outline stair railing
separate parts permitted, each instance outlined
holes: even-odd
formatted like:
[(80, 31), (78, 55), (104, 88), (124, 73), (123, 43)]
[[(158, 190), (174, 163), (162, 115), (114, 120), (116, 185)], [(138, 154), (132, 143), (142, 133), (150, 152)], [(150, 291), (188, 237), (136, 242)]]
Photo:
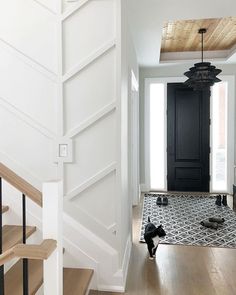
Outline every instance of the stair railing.
[[(2, 249), (3, 251), (2, 247), (3, 243), (2, 234), (2, 206), (3, 208), (2, 199), (2, 179), (0, 176), (0, 254), (2, 254)], [(4, 265), (1, 265), (0, 268), (0, 294), (2, 294), (4, 295)]]
[[(22, 225), (23, 233), (22, 240), (23, 244), (26, 244), (26, 238), (27, 240), (26, 233), (26, 199), (25, 194), (22, 194)], [(23, 295), (27, 295), (29, 294), (28, 281), (28, 260), (27, 258), (23, 258)]]
[[(22, 192), (22, 225), (23, 231), (22, 241), (25, 246), (26, 244), (27, 235), (26, 204), (26, 196), (42, 207), (43, 240), (53, 239), (57, 242), (57, 246), (48, 259), (44, 261), (44, 295), (62, 295), (63, 285), (63, 276), (62, 269), (63, 271), (62, 252), (62, 234), (63, 198), (63, 192), (62, 181), (56, 181), (48, 182), (43, 184), (43, 194), (26, 181), (0, 162), (0, 257), (3, 252), (2, 245), (3, 245), (2, 234), (2, 178), (5, 180), (17, 189)], [(23, 295), (29, 295), (28, 268), (28, 263), (27, 254), (23, 259)], [(4, 265), (0, 265), (0, 294), (4, 295)]]
[(47, 260), (56, 248), (57, 247), (57, 243), (56, 241), (51, 239), (46, 239), (48, 240), (43, 240), (43, 241), (40, 245), (28, 244), (29, 245), (22, 244), (18, 244), (10, 249), (9, 249), (2, 254), (0, 256), (0, 266), (4, 265), (7, 262), (15, 258), (24, 258), (42, 260)]

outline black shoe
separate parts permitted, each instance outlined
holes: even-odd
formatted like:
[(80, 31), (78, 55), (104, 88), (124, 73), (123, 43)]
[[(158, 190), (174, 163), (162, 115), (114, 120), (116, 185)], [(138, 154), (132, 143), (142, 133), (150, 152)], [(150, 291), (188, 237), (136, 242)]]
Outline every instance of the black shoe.
[(204, 221), (200, 222), (201, 225), (208, 228), (217, 229), (218, 227), (218, 223), (214, 222), (210, 222), (206, 220), (207, 221)]
[(221, 195), (217, 195), (216, 198), (217, 198), (215, 204), (219, 206), (221, 206)]
[(160, 196), (158, 196), (156, 200), (156, 205), (162, 205), (162, 200)]
[(209, 222), (217, 222), (219, 224), (223, 223), (225, 220), (224, 218), (218, 217), (211, 217), (210, 219), (209, 217)]
[(165, 197), (163, 197), (162, 204), (163, 205), (165, 206), (168, 205), (168, 199), (165, 195)]
[(222, 205), (227, 206), (227, 195), (223, 195)]

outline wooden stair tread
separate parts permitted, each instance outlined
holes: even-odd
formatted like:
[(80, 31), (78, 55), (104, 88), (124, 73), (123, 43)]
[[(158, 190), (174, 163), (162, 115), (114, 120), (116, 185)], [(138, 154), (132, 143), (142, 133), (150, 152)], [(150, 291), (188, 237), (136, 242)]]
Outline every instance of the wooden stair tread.
[(93, 270), (89, 269), (68, 268), (64, 268), (63, 271), (63, 295), (85, 295), (89, 286), (93, 273)]
[[(22, 259), (20, 259), (5, 275), (5, 295), (22, 295), (23, 293), (23, 283), (22, 270), (23, 266)], [(34, 295), (43, 283), (43, 261), (39, 260), (28, 260), (29, 266), (29, 295)]]
[[(14, 225), (4, 225), (3, 228), (3, 252), (9, 249), (15, 245), (21, 243), (22, 243), (22, 234), (23, 236), (22, 226)], [(36, 227), (32, 226), (27, 226), (26, 229), (26, 234), (27, 238), (31, 235), (36, 231)]]
[(2, 206), (2, 213), (4, 213), (8, 211), (9, 210), (9, 206)]
[[(93, 270), (89, 269), (65, 268), (63, 268), (63, 295), (85, 295), (87, 291), (93, 274)], [(22, 258), (5, 274), (5, 295), (22, 295), (22, 267)], [(29, 295), (33, 295), (36, 293), (43, 283), (43, 261), (39, 260), (29, 260)]]

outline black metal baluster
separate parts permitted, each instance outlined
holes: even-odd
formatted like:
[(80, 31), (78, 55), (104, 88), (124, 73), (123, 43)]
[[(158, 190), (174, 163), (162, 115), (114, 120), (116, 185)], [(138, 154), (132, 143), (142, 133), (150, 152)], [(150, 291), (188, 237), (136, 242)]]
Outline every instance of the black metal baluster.
[[(2, 178), (0, 178), (0, 254), (2, 254), (2, 242), (3, 244), (2, 237)], [(3, 295), (4, 295), (4, 265), (0, 266), (0, 294)]]
[[(23, 258), (23, 295), (28, 295), (28, 259)], [(26, 244), (26, 198), (24, 194), (22, 194), (22, 210), (23, 228), (23, 244)]]

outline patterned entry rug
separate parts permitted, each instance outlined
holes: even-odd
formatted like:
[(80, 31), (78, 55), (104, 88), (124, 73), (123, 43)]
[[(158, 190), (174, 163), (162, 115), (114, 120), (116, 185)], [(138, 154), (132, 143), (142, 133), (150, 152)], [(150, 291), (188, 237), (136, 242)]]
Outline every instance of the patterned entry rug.
[[(152, 222), (157, 226), (162, 224), (166, 232), (166, 236), (159, 243), (166, 244), (190, 245), (218, 247), (236, 248), (236, 215), (234, 211), (228, 207), (222, 206), (219, 207), (215, 204), (216, 196), (188, 195), (168, 195), (169, 204), (166, 206), (156, 206), (156, 200), (157, 196), (164, 196), (160, 194), (145, 194), (143, 208), (143, 218), (142, 222), (140, 242), (145, 242), (143, 238), (144, 230), (149, 215)], [(203, 227), (200, 222), (204, 220), (208, 220), (209, 217), (221, 217), (225, 219), (225, 222), (219, 226), (217, 230)]]

